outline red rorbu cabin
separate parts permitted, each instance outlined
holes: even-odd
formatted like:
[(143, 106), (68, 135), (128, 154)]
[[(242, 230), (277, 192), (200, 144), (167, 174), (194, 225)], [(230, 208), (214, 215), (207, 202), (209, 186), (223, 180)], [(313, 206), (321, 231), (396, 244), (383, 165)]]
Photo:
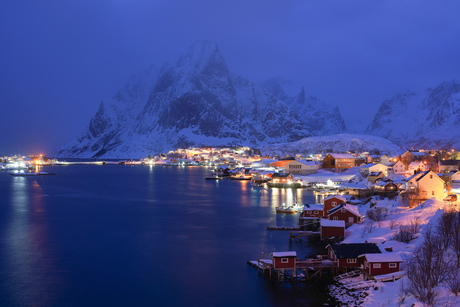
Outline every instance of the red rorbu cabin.
[(349, 226), (355, 223), (359, 223), (361, 220), (361, 216), (358, 211), (355, 205), (351, 205), (344, 203), (343, 203), (339, 205), (328, 211), (328, 216), (330, 220), (340, 220), (345, 221), (346, 225)]
[(320, 224), (320, 232), (321, 238), (326, 237), (328, 238), (333, 237), (340, 237), (344, 238), (345, 236), (345, 222), (341, 220), (333, 220), (321, 219)]
[(398, 272), (400, 271), (400, 265), (403, 261), (399, 253), (386, 253), (384, 254), (364, 254), (359, 256), (360, 260), (363, 260), (363, 267), (364, 271), (368, 276), (372, 276), (388, 274)]
[(326, 213), (330, 210), (342, 203), (344, 203), (348, 200), (343, 196), (339, 195), (335, 195), (329, 197), (324, 200), (324, 209)]
[(296, 252), (294, 251), (289, 251), (285, 252), (273, 252), (272, 255), (272, 259), (273, 269), (275, 269), (294, 268), (296, 265)]
[(348, 267), (359, 267), (363, 262), (362, 258), (358, 259), (359, 256), (365, 254), (381, 254), (379, 247), (373, 243), (343, 243), (339, 244), (337, 243), (333, 243), (326, 246), (328, 253), (329, 258), (333, 261), (338, 261), (338, 266), (343, 268)]
[(272, 180), (272, 183), (289, 183), (293, 182), (293, 180), (294, 176), (290, 173), (275, 173), (271, 176)]

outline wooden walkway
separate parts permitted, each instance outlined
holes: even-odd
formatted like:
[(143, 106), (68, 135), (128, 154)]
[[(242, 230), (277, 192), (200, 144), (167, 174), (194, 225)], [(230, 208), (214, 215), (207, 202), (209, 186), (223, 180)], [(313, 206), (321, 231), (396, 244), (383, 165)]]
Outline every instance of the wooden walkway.
[(267, 230), (299, 230), (302, 228), (298, 227), (281, 227), (273, 226), (269, 226), (268, 225)]
[(302, 242), (304, 238), (308, 237), (312, 235), (320, 235), (320, 233), (319, 231), (313, 232), (315, 231), (290, 231), (289, 234), (289, 241), (291, 242), (292, 239), (296, 240), (294, 241), (298, 241)]
[(299, 281), (308, 280), (314, 277), (321, 277), (323, 271), (327, 271), (333, 274), (337, 274), (339, 270), (337, 261), (323, 260), (308, 260), (306, 261), (296, 260), (296, 266), (292, 268), (274, 269), (271, 259), (259, 259), (256, 261), (247, 261), (248, 264), (258, 269), (258, 274), (272, 281), (272, 278), (276, 278), (279, 282), (284, 281)]

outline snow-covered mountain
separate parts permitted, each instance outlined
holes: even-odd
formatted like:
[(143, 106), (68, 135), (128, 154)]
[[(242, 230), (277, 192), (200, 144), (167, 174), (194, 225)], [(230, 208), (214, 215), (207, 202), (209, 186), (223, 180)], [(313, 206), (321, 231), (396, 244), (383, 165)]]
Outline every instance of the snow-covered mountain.
[(294, 82), (278, 77), (269, 79), (261, 85), (265, 89), (280, 100), (284, 102), (294, 110), (301, 114), (300, 119), (305, 127), (306, 127), (315, 135), (326, 135), (342, 133), (347, 131), (344, 120), (341, 116), (338, 106), (334, 107), (313, 96), (309, 96), (307, 97), (303, 86), (296, 85)]
[(383, 102), (373, 120), (364, 133), (379, 136), (386, 138), (406, 148), (445, 149), (456, 148), (460, 147), (460, 85), (457, 81), (453, 80), (449, 82), (443, 82), (433, 89), (429, 88), (422, 94), (417, 94), (408, 90), (398, 93), (392, 98)]
[(310, 154), (330, 152), (341, 153), (349, 151), (359, 152), (370, 151), (378, 152), (392, 156), (401, 155), (404, 151), (401, 147), (386, 139), (380, 137), (360, 134), (335, 134), (337, 135), (332, 135), (317, 137), (310, 137), (295, 142), (282, 144), (275, 144), (261, 148), (262, 153), (265, 154), (272, 155), (277, 154), (282, 156), (287, 155), (302, 154), (306, 156)]
[(266, 144), (295, 141), (313, 135), (322, 135), (329, 132), (336, 122), (343, 126), (342, 133), (345, 128), (338, 108), (331, 108), (326, 112), (321, 110), (322, 101), (287, 101), (279, 99), (264, 88), (238, 75), (230, 73), (224, 60), (215, 42), (201, 41), (196, 43), (180, 57), (176, 65), (165, 64), (159, 72), (154, 66), (146, 71), (132, 77), (127, 85), (119, 91), (109, 100), (102, 102), (96, 114), (91, 120), (89, 126), (78, 138), (51, 154), (55, 157), (65, 157), (88, 158), (93, 157), (116, 158), (141, 157), (182, 147), (197, 145), (224, 145), (235, 144), (260, 146)]

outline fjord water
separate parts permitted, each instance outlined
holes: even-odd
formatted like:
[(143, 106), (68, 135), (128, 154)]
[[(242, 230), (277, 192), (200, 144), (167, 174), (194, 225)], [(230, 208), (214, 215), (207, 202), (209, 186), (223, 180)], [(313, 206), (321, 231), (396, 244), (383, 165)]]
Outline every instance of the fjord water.
[(56, 173), (56, 176), (14, 177), (5, 172), (0, 173), (0, 306), (277, 306), (290, 306), (296, 301), (306, 301), (301, 292), (304, 287), (272, 283), (257, 275), (257, 270), (245, 263), (275, 251), (297, 250), (299, 258), (306, 256), (313, 250), (304, 243), (289, 243), (287, 231), (266, 231), (266, 226), (296, 226), (298, 215), (276, 214), (275, 207), (284, 202), (298, 201), (314, 203), (316, 198), (307, 190), (269, 189), (253, 189), (248, 183), (228, 180), (205, 181), (204, 177), (211, 174), (211, 169), (203, 167), (126, 166), (112, 165), (89, 165), (44, 167), (40, 170)]

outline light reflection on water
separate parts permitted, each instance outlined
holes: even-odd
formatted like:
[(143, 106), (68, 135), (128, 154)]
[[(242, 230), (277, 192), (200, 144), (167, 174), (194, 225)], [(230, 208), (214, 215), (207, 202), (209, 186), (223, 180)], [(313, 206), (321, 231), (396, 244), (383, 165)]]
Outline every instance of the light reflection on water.
[(289, 243), (286, 232), (268, 232), (266, 226), (295, 226), (298, 220), (297, 215), (276, 214), (275, 207), (282, 203), (298, 202), (312, 203), (315, 199), (312, 193), (301, 189), (253, 189), (247, 181), (236, 182), (231, 180), (207, 181), (203, 179), (210, 172), (203, 168), (94, 166), (43, 169), (55, 173), (63, 172), (67, 176), (46, 176), (35, 179), (0, 174), (0, 183), (7, 182), (9, 189), (0, 184), (0, 191), (6, 191), (10, 195), (6, 203), (1, 203), (0, 246), (0, 299), (5, 299), (9, 305), (26, 306), (105, 306), (235, 306), (242, 301), (252, 306), (278, 306), (292, 303), (293, 292), (288, 288), (275, 286), (257, 276), (257, 270), (248, 267), (245, 261), (257, 259), (261, 253), (294, 249), (304, 256), (311, 250), (303, 244)]

